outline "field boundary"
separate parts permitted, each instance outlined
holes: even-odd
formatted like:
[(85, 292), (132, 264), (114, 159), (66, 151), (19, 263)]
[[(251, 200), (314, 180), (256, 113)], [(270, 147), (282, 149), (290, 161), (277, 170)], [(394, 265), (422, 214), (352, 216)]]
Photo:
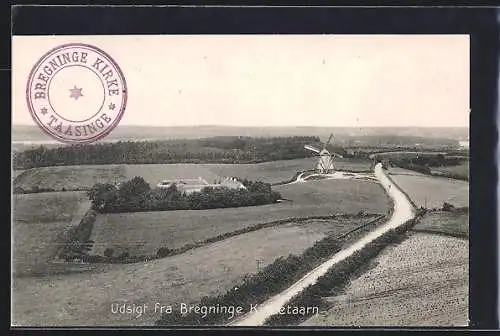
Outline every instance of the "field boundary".
[[(407, 221), (401, 226), (395, 229), (390, 230), (374, 240), (362, 249), (354, 253), (350, 256), (331, 267), (326, 274), (320, 277), (315, 284), (308, 286), (288, 302), (286, 306), (301, 307), (317, 307), (323, 309), (328, 309), (330, 305), (322, 298), (343, 293), (349, 283), (359, 277), (368, 270), (376, 257), (388, 246), (396, 246), (402, 242), (410, 236), (408, 232), (417, 224), (425, 212), (423, 211), (417, 213), (415, 217)], [(278, 314), (271, 315), (264, 323), (265, 326), (297, 325), (311, 317), (307, 315), (291, 314)]]
[(347, 236), (351, 234), (359, 231), (367, 227), (384, 218), (386, 219), (387, 218), (386, 215), (379, 215), (378, 217), (370, 221), (351, 230), (337, 237), (337, 239), (343, 239), (347, 237)]
[(464, 233), (454, 232), (448, 232), (436, 230), (428, 229), (417, 229), (413, 228), (411, 232), (418, 233), (422, 233), (448, 237), (461, 239), (465, 240), (469, 240), (469, 236), (468, 235)]
[[(424, 176), (430, 177), (434, 177), (439, 178), (465, 182), (469, 183), (470, 173), (468, 177), (461, 177), (456, 175), (444, 173), (443, 174), (427, 173), (416, 170), (411, 169), (407, 167), (401, 167), (397, 166), (397, 167), (419, 173)], [(407, 173), (393, 173), (390, 175), (399, 175), (414, 176), (418, 176), (418, 175)]]
[[(450, 237), (462, 239), (467, 240), (469, 239), (469, 233), (470, 229), (469, 226), (467, 232), (453, 231), (449, 231), (439, 227), (433, 228), (422, 228), (416, 227), (411, 230), (416, 233), (424, 233)], [(426, 214), (433, 215), (431, 214), (461, 215), (465, 215), (469, 216), (469, 207), (460, 207), (456, 208), (454, 207), (449, 210), (444, 210), (443, 208), (439, 209), (430, 209), (426, 210)]]
[(60, 257), (66, 246), (73, 238), (78, 228), (82, 223), (86, 217), (88, 212), (91, 210), (91, 205), (90, 201), (86, 200), (81, 202), (75, 212), (75, 214), (69, 224), (65, 227), (64, 231), (60, 235), (60, 239), (62, 246), (59, 251), (54, 254), (50, 263), (60, 263)]
[(432, 174), (434, 173), (426, 174), (428, 173), (424, 173), (422, 174), (429, 177), (433, 177), (445, 179), (456, 181), (469, 182), (469, 178), (460, 178), (459, 176), (453, 177), (451, 177), (455, 175), (450, 174), (450, 175)]
[[(28, 168), (30, 169), (26, 169), (21, 173), (15, 177), (12, 181), (13, 187), (15, 187), (15, 184), (19, 182), (19, 181), (22, 177), (24, 175), (28, 173), (32, 168)], [(14, 171), (15, 171), (15, 169), (11, 170)]]
[(64, 187), (60, 189), (49, 188), (29, 189), (24, 189), (20, 187), (14, 187), (13, 192), (13, 194), (37, 194), (44, 193), (65, 192), (70, 192), (87, 191), (91, 189), (89, 188), (64, 188)]
[(67, 261), (78, 259), (83, 260), (87, 251), (89, 250), (91, 245), (93, 242), (89, 241), (97, 215), (96, 210), (88, 209), (77, 225), (72, 227), (70, 226), (66, 234), (67, 239), (66, 244), (62, 247), (54, 261), (64, 260)]
[[(440, 177), (447, 178), (455, 180), (458, 180), (471, 183), (470, 182), (470, 170), (467, 176), (464, 176), (457, 174), (446, 172), (441, 172), (440, 171), (435, 169), (435, 171), (436, 171), (440, 172), (439, 174), (435, 173), (432, 173), (432, 167), (430, 176), (431, 175), (435, 177)], [(454, 167), (452, 166), (447, 166), (450, 167)], [(440, 168), (442, 167), (437, 167)]]
[[(415, 209), (419, 209), (424, 207), (418, 207), (413, 200), (405, 190), (400, 186), (392, 179), (391, 174), (387, 173), (388, 174), (385, 174), (388, 179), (404, 194), (413, 207)], [(392, 209), (394, 206), (394, 204), (391, 205), (393, 205)]]
[(232, 237), (266, 228), (293, 223), (299, 223), (311, 220), (331, 220), (339, 218), (358, 218), (375, 217), (366, 223), (351, 230), (343, 234), (338, 238), (345, 237), (377, 222), (386, 217), (384, 214), (371, 214), (340, 214), (325, 216), (294, 217), (256, 224), (237, 230), (228, 232), (193, 243), (185, 245), (181, 247), (173, 249), (166, 247), (159, 247), (157, 251), (156, 255), (146, 255), (132, 256), (125, 252), (120, 255), (116, 256), (107, 257), (99, 255), (85, 255), (83, 260), (93, 263), (115, 263), (124, 264), (133, 263), (163, 258), (181, 254), (193, 249), (198, 248), (227, 239)]
[[(286, 259), (282, 257), (277, 258), (274, 262), (261, 271), (246, 278), (243, 283), (237, 286), (238, 290), (232, 289), (217, 296), (208, 296), (201, 299), (200, 304), (206, 306), (218, 304), (222, 306), (227, 304), (244, 306), (244, 303), (249, 300), (253, 304), (259, 304), (276, 294), (306, 274), (312, 269), (326, 260), (339, 251), (352, 240), (356, 240), (356, 237), (349, 237), (350, 234), (360, 231), (377, 222), (385, 219), (386, 215), (379, 215), (377, 218), (347, 233), (337, 236), (333, 234), (327, 236), (313, 245), (298, 256), (291, 254)], [(216, 315), (208, 319), (201, 318), (195, 314), (182, 315), (175, 309), (173, 314), (164, 314), (156, 323), (156, 325), (164, 326), (187, 325), (218, 325), (229, 322), (232, 318), (226, 314)], [(242, 316), (248, 311), (248, 305), (243, 308)], [(260, 291), (263, 288), (265, 292)]]

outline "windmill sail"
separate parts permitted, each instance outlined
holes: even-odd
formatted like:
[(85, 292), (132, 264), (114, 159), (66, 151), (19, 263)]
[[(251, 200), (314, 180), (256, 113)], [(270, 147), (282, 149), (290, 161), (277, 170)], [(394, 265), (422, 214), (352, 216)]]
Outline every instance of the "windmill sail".
[(330, 153), (326, 148), (330, 143), (333, 137), (333, 133), (329, 137), (327, 142), (323, 145), (322, 150), (310, 145), (305, 145), (304, 148), (318, 154), (318, 161), (316, 167), (316, 171), (322, 174), (328, 174), (334, 172), (334, 167), (332, 157), (342, 158), (342, 155), (334, 152)]
[(304, 148), (319, 154), (321, 151), (321, 150), (313, 146), (309, 145), (305, 145)]
[(326, 142), (323, 148), (324, 151), (326, 148), (329, 144), (333, 136), (333, 135), (332, 133), (329, 137), (328, 141)]

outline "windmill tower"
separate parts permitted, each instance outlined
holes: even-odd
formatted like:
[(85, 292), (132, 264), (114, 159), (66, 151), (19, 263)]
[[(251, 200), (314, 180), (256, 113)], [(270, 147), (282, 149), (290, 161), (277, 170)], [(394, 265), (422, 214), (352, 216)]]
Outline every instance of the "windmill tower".
[(313, 152), (318, 155), (318, 162), (316, 166), (316, 171), (321, 174), (328, 174), (334, 172), (334, 167), (332, 157), (342, 158), (342, 155), (335, 153), (330, 153), (326, 148), (329, 144), (334, 134), (331, 134), (328, 140), (324, 145), (322, 149), (319, 149), (313, 146), (309, 145), (305, 145), (304, 148)]

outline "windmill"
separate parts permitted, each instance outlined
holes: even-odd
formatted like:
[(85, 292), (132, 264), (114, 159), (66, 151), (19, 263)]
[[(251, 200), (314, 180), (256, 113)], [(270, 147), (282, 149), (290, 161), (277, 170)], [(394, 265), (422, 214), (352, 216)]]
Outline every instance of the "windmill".
[(343, 158), (341, 154), (335, 153), (330, 153), (326, 148), (329, 144), (334, 134), (331, 134), (328, 140), (325, 144), (321, 150), (313, 146), (309, 145), (305, 145), (304, 148), (313, 152), (319, 156), (318, 162), (316, 167), (317, 173), (324, 174), (333, 173), (334, 169), (332, 158), (333, 157)]

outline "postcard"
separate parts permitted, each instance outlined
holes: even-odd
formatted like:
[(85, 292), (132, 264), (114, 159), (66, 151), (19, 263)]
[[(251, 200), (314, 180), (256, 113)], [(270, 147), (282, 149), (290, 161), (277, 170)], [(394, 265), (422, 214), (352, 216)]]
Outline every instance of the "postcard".
[(394, 327), (411, 326), (452, 327), (469, 325), (469, 35), (164, 35), (64, 35), (12, 36), (12, 259), (11, 320), (13, 326), (72, 327), (105, 326), (209, 326)]

